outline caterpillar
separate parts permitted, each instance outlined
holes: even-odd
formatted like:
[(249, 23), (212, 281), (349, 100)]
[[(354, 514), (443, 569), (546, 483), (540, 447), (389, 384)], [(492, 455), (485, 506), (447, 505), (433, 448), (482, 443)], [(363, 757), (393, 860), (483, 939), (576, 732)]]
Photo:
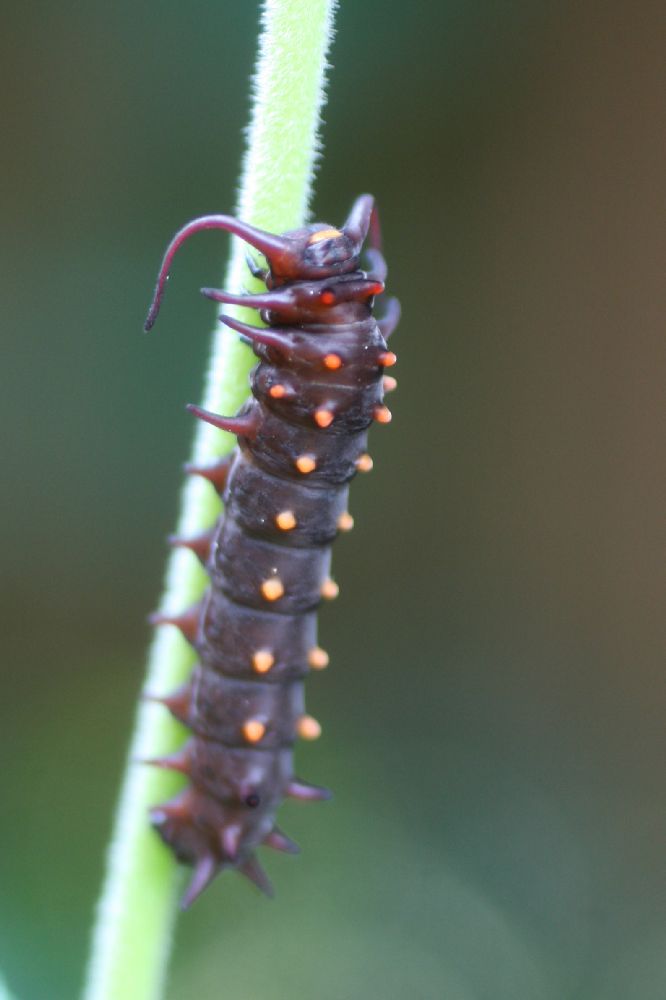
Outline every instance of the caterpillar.
[[(265, 269), (248, 256), (249, 269), (267, 285), (265, 293), (239, 294), (204, 287), (202, 294), (215, 302), (257, 309), (265, 327), (252, 326), (224, 314), (219, 318), (250, 344), (259, 361), (250, 376), (251, 396), (234, 417), (219, 416), (192, 404), (187, 407), (197, 417), (238, 437), (233, 453), (211, 466), (187, 466), (188, 473), (205, 477), (223, 497), (224, 511), (212, 531), (194, 538), (173, 537), (171, 543), (194, 551), (206, 566), (211, 583), (199, 606), (180, 615), (154, 614), (152, 623), (178, 625), (200, 658), (189, 681), (175, 693), (155, 699), (192, 730), (192, 737), (176, 754), (147, 762), (185, 774), (190, 782), (177, 797), (151, 810), (151, 824), (180, 861), (195, 868), (181, 905), (187, 909), (222, 869), (237, 869), (270, 896), (273, 889), (254, 852), (260, 844), (295, 854), (299, 847), (275, 825), (276, 812), (285, 795), (306, 801), (330, 798), (328, 790), (293, 777), (292, 748), (296, 738), (313, 739), (321, 732), (317, 721), (305, 713), (303, 681), (308, 672), (328, 666), (328, 654), (317, 645), (317, 608), (321, 601), (335, 597), (339, 589), (330, 574), (330, 547), (336, 536), (354, 526), (347, 508), (348, 484), (356, 473), (372, 469), (366, 436), (371, 422), (388, 423), (392, 417), (382, 398), (397, 382), (384, 371), (397, 360), (386, 344), (399, 319), (399, 302), (390, 298), (382, 319), (373, 318), (374, 298), (383, 292), (387, 269), (380, 247), (379, 224), (373, 196), (359, 196), (341, 230), (319, 222), (279, 235), (270, 234), (226, 215), (203, 216), (188, 223), (174, 236), (165, 253), (145, 326), (148, 331), (156, 320), (174, 254), (189, 236), (204, 229), (223, 229), (241, 238), (266, 258)], [(360, 269), (360, 255), (369, 234), (368, 271)]]

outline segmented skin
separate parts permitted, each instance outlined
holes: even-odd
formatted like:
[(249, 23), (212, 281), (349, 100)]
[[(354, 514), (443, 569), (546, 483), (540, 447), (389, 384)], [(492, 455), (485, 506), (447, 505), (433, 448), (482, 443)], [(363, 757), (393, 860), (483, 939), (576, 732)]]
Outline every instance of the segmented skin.
[[(268, 329), (251, 327), (223, 315), (223, 321), (249, 339), (259, 360), (251, 375), (251, 397), (234, 418), (219, 417), (192, 407), (197, 416), (238, 433), (233, 455), (213, 469), (194, 469), (223, 491), (224, 510), (209, 539), (175, 539), (205, 558), (210, 586), (198, 610), (179, 619), (156, 615), (155, 621), (180, 625), (197, 650), (199, 661), (187, 686), (162, 701), (193, 733), (178, 755), (155, 763), (187, 773), (190, 783), (176, 799), (152, 810), (152, 824), (181, 861), (196, 868), (183, 905), (189, 905), (222, 868), (237, 868), (268, 893), (271, 886), (254, 855), (261, 843), (291, 852), (298, 849), (275, 825), (276, 812), (285, 795), (308, 799), (329, 797), (327, 791), (293, 778), (292, 749), (297, 737), (316, 738), (320, 726), (305, 713), (303, 682), (310, 670), (326, 666), (327, 654), (317, 646), (317, 610), (321, 601), (335, 596), (338, 586), (330, 579), (331, 543), (353, 524), (347, 508), (349, 481), (372, 464), (366, 452), (368, 429), (374, 420), (387, 423), (391, 415), (383, 403), (384, 389), (395, 387), (384, 371), (396, 360), (385, 343), (400, 314), (393, 299), (382, 322), (373, 317), (374, 297), (382, 291), (386, 269), (381, 253), (373, 198), (361, 195), (341, 230), (319, 223), (275, 237), (225, 216), (209, 216), (191, 223), (174, 238), (166, 255), (147, 326), (153, 325), (173, 253), (189, 234), (207, 227), (235, 231), (266, 256), (265, 294), (241, 297), (217, 290), (203, 290), (212, 299), (257, 307)], [(360, 269), (360, 250), (371, 227), (370, 273)]]

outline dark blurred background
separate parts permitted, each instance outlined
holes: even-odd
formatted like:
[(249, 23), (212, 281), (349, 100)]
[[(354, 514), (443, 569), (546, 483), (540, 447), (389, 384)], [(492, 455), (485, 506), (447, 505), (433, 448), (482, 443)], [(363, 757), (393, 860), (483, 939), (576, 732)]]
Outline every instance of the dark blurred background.
[[(393, 425), (373, 431), (374, 474), (356, 483), (351, 508), (359, 527), (334, 554), (342, 597), (322, 615), (321, 637), (334, 665), (308, 684), (308, 707), (323, 723), (324, 739), (299, 751), (300, 773), (336, 789), (330, 806), (284, 808), (283, 825), (305, 848), (300, 859), (268, 858), (279, 896), (269, 905), (236, 877), (221, 878), (179, 925), (168, 999), (369, 1000), (663, 1000), (666, 990), (663, 606), (663, 65), (666, 16), (661, 2), (345, 1), (339, 13), (315, 217), (339, 223), (357, 192), (371, 189), (381, 202), (391, 289), (403, 302)], [(147, 338), (140, 328), (165, 240), (195, 214), (232, 209), (256, 38), (256, 2), (32, 2), (6, 11), (2, 61), (2, 238), (3, 628), (0, 963), (20, 1000), (67, 1000), (76, 996), (148, 639), (145, 614), (156, 603), (193, 425), (182, 404), (199, 398), (213, 312), (196, 291), (220, 279), (225, 239), (202, 236), (183, 252), (160, 328)]]

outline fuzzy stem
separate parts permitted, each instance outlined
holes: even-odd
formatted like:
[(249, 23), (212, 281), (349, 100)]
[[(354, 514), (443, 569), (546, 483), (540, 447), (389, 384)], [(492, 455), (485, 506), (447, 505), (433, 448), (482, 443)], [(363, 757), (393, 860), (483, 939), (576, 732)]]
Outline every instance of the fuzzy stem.
[(13, 996), (10, 992), (1, 973), (0, 974), (0, 1000), (13, 1000)]
[[(175, 917), (180, 878), (173, 857), (149, 828), (148, 807), (171, 797), (179, 783), (170, 773), (138, 765), (132, 761), (171, 752), (183, 742), (184, 731), (161, 706), (143, 702), (139, 708), (108, 856), (106, 879), (98, 909), (83, 1000), (154, 1000), (161, 996)], [(238, 217), (261, 228), (279, 233), (302, 224), (308, 207), (318, 147), (318, 131), (323, 103), (327, 51), (332, 40), (335, 0), (264, 0), (258, 60), (253, 89), (254, 98), (237, 207)], [(218, 325), (214, 334), (203, 405), (220, 413), (234, 413), (247, 395), (247, 376), (254, 358), (233, 332)], [(193, 663), (192, 652), (174, 627), (159, 628), (149, 655), (146, 690), (157, 694), (171, 691), (187, 678)], [(198, 599), (206, 585), (206, 576), (191, 553), (178, 549), (168, 562), (162, 609), (182, 610)], [(219, 516), (220, 504), (208, 484), (192, 476), (183, 492), (178, 534), (197, 533)], [(193, 452), (194, 461), (209, 460), (230, 451), (236, 439), (203, 423), (197, 429)], [(250, 287), (243, 243), (234, 239), (224, 287), (232, 289)]]

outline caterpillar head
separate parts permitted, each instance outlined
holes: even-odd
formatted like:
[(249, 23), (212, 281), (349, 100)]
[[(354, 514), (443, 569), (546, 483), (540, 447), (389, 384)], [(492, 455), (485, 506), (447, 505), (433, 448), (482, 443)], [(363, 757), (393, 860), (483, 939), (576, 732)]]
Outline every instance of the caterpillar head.
[(269, 286), (296, 279), (308, 279), (324, 278), (353, 271), (358, 267), (362, 246), (374, 217), (374, 198), (370, 195), (362, 195), (356, 201), (341, 230), (325, 223), (316, 223), (284, 233), (279, 239), (283, 242), (283, 249), (265, 253), (269, 266)]
[(157, 318), (173, 258), (181, 245), (194, 233), (209, 229), (221, 229), (234, 234), (264, 255), (268, 263), (267, 283), (270, 288), (292, 280), (325, 278), (350, 272), (357, 268), (362, 245), (371, 227), (374, 244), (378, 243), (378, 226), (373, 196), (365, 194), (356, 200), (342, 230), (318, 223), (278, 235), (271, 234), (226, 215), (203, 216), (193, 220), (176, 233), (167, 248), (158, 276), (156, 287), (145, 324), (145, 329), (149, 331)]

